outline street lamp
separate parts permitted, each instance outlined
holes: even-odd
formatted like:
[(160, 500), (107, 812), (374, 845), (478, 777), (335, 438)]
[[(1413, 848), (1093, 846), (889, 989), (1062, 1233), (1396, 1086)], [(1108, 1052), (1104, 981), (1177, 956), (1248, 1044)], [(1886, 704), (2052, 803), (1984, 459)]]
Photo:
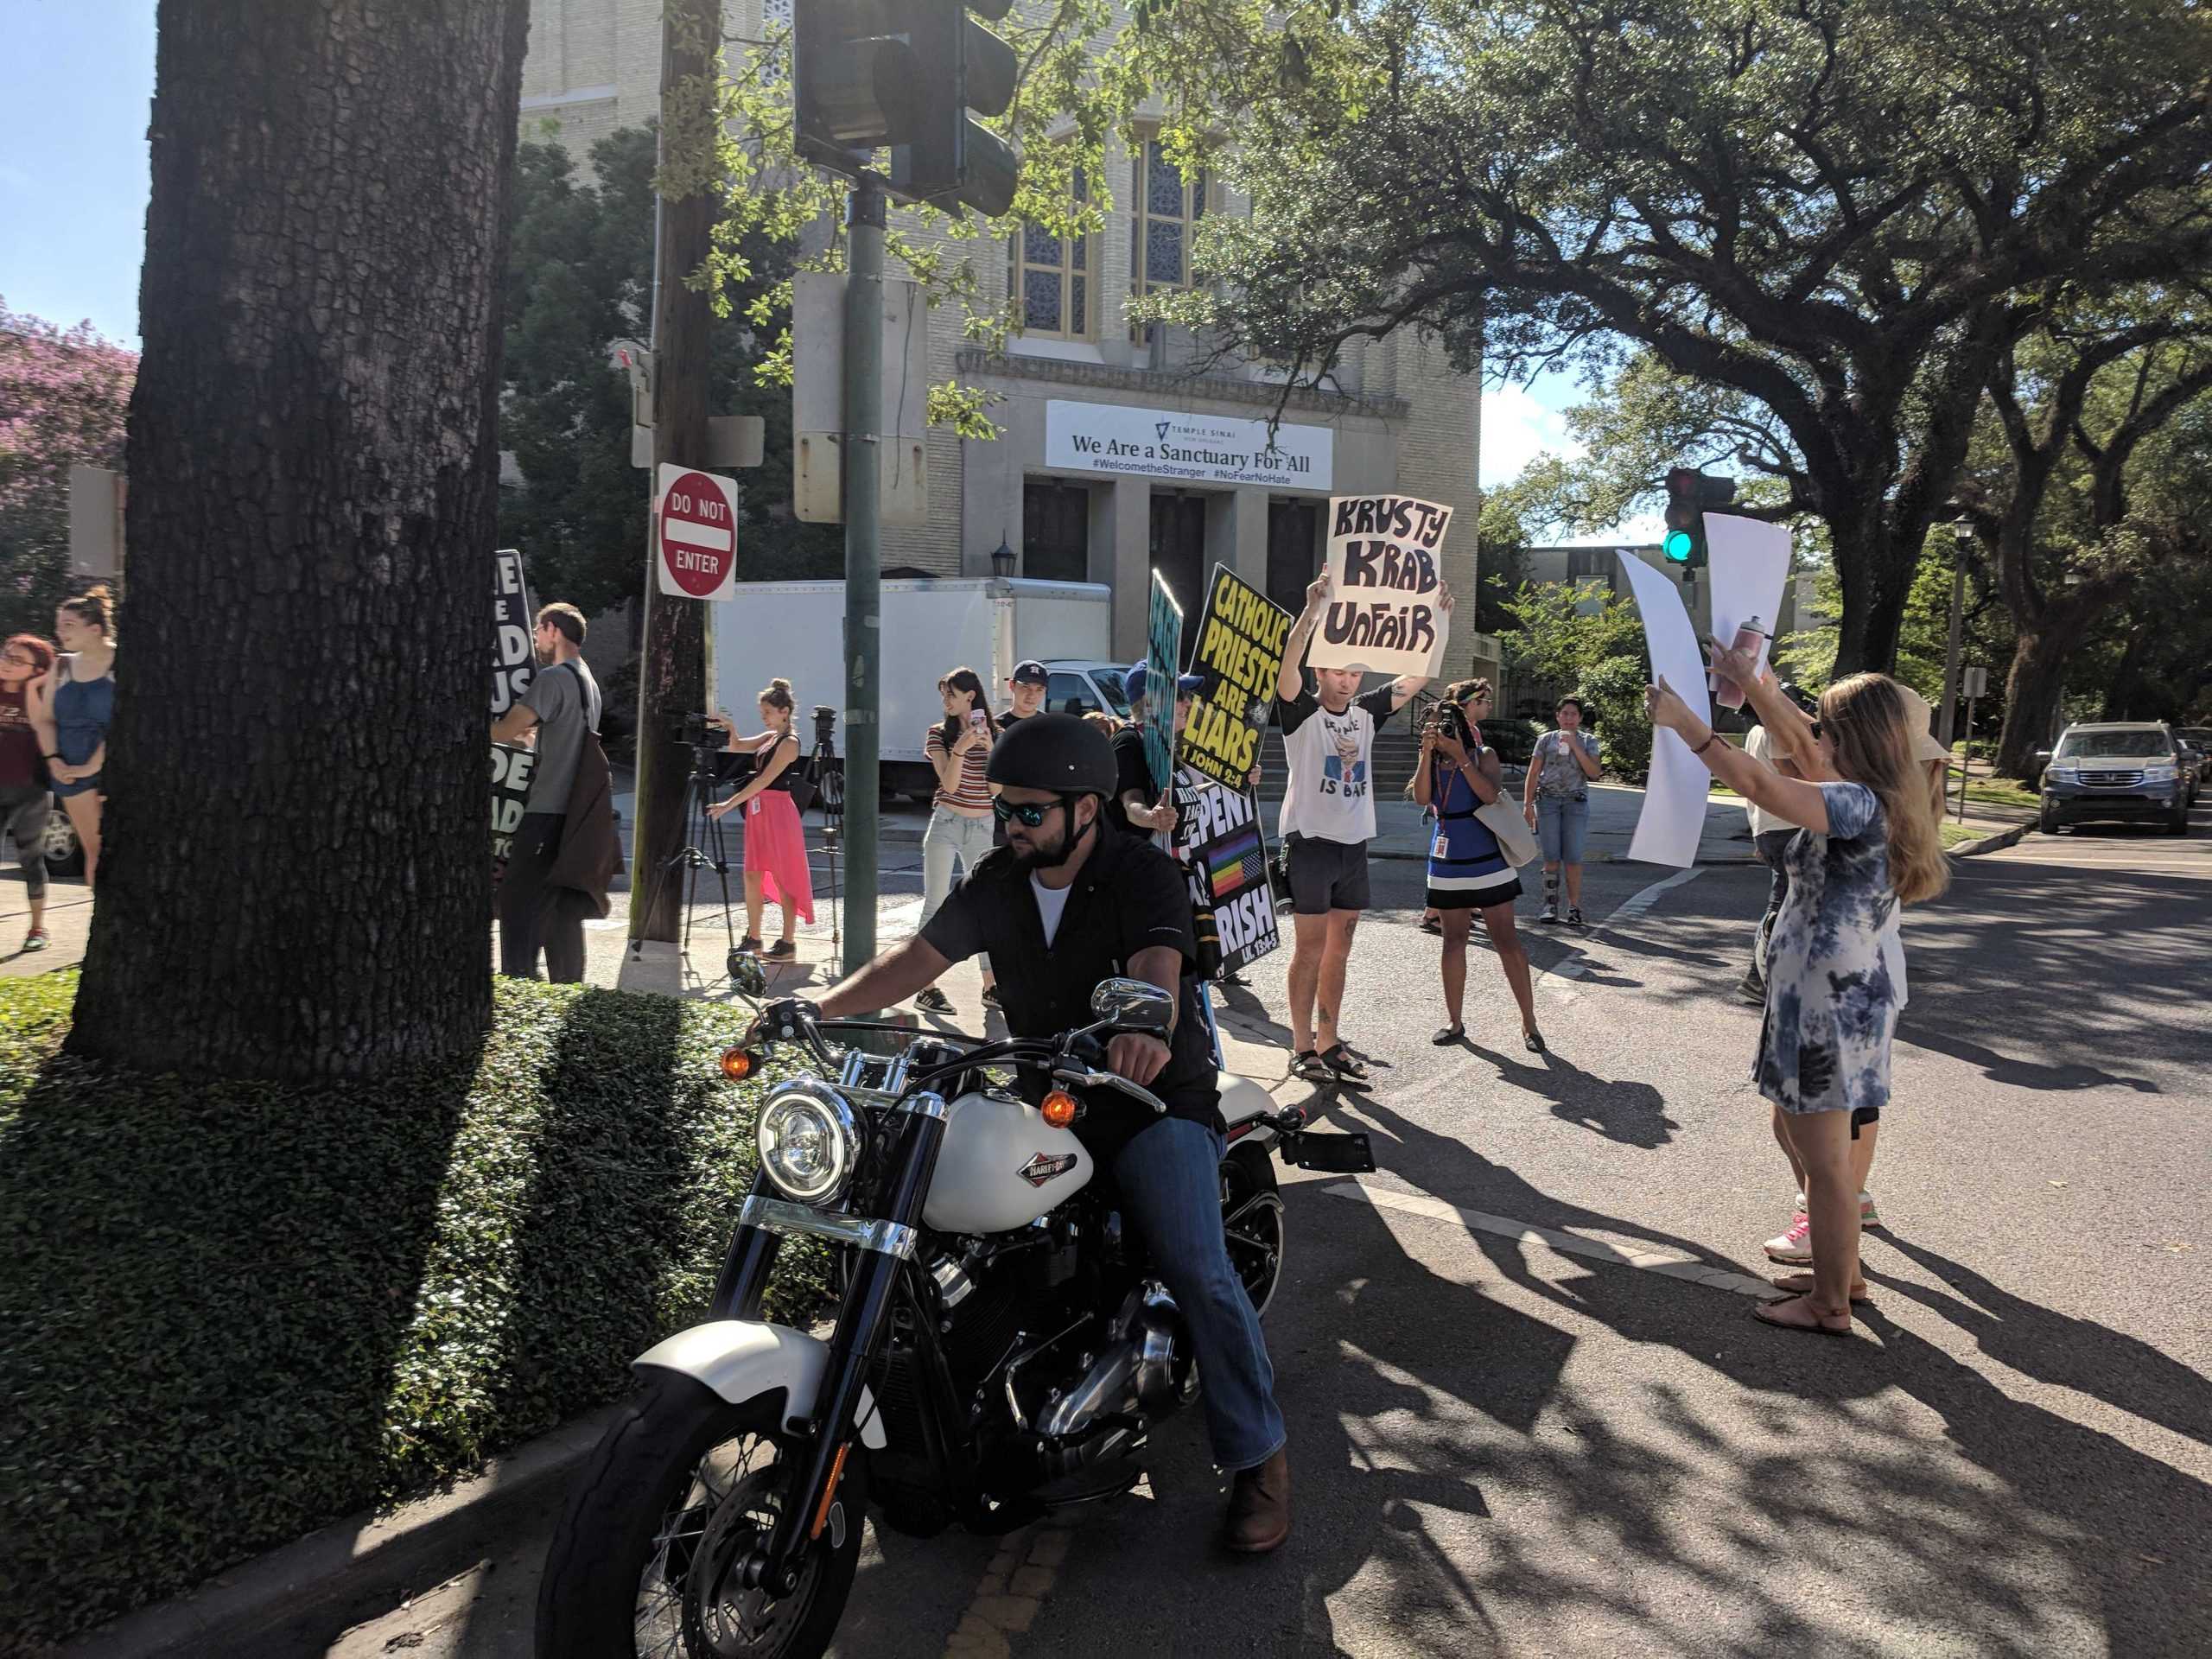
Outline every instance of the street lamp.
[(1954, 576), (1948, 623), (1942, 698), (1936, 735), (1948, 753), (1953, 740), (1955, 706), (1959, 691), (1965, 567), (1966, 558), (1974, 539), (1975, 527), (1971, 518), (1963, 514), (1950, 525), (1955, 546)]
[(1016, 556), (1002, 535), (1001, 543), (989, 556), (994, 577), (1000, 580), (1010, 580), (1015, 574), (1017, 560)]

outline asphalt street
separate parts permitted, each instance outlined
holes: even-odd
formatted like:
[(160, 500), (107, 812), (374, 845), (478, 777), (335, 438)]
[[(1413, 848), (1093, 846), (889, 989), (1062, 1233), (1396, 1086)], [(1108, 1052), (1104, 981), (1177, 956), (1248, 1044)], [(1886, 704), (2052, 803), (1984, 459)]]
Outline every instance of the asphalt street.
[[(1612, 919), (1581, 938), (1532, 928), (1547, 1056), (1527, 1055), (1494, 961), (1471, 963), (1468, 1047), (1437, 1050), (1436, 941), (1417, 932), (1420, 865), (1385, 861), (1353, 958), (1345, 1029), (1380, 1064), (1372, 1091), (1320, 1102), (1375, 1139), (1377, 1175), (1286, 1175), (1292, 1241), (1268, 1335), (1291, 1434), (1297, 1530), (1277, 1556), (1232, 1562), (1211, 1548), (1223, 1495), (1195, 1413), (1156, 1436), (1145, 1487), (1007, 1539), (871, 1537), (837, 1649), (842, 1656), (1408, 1655), (2202, 1655), (2212, 1593), (2212, 1248), (2204, 1195), (2212, 1138), (2203, 1077), (2212, 1058), (2212, 803), (2185, 842), (2128, 830), (2044, 837), (1961, 865), (1950, 893), (1908, 918), (1910, 988), (1872, 1186), (1885, 1224), (1865, 1250), (1875, 1302), (1849, 1343), (1771, 1332), (1748, 1319), (1763, 1240), (1787, 1223), (1791, 1186), (1747, 1076), (1758, 1015), (1733, 995), (1764, 876), (1724, 861), (1667, 886), (1651, 866), (1593, 865), (1585, 909)], [(296, 1630), (276, 1652), (523, 1656), (550, 1516), (352, 1632)], [(1230, 1007), (1242, 1037), (1278, 1030), (1287, 952), (1259, 965)]]

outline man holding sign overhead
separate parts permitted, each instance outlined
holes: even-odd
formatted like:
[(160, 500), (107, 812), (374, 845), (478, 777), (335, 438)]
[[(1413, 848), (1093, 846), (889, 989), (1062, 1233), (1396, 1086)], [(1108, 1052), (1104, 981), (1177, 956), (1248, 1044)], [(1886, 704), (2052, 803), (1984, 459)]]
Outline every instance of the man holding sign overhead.
[[(1427, 661), (1440, 650), (1452, 601), (1448, 586), (1434, 575), (1433, 549), (1425, 550), (1430, 582), (1420, 594), (1426, 640), (1411, 645), (1405, 606), (1383, 629), (1401, 644), (1377, 647), (1376, 614), (1364, 596), (1332, 606), (1332, 570), (1340, 563), (1333, 536), (1330, 563), (1308, 588), (1305, 609), (1289, 634), (1277, 683), (1276, 716), (1284, 733), (1290, 772), (1278, 827), (1286, 848), (1293, 898), (1294, 938), (1288, 980), (1296, 1075), (1308, 1081), (1360, 1084), (1368, 1081), (1368, 1071), (1344, 1044), (1338, 1027), (1350, 948), (1359, 915), (1369, 905), (1368, 844), (1376, 833), (1371, 760), (1374, 732), (1427, 683)], [(1325, 652), (1316, 631), (1348, 639), (1360, 615), (1368, 618), (1363, 655), (1398, 648), (1414, 652), (1421, 667), (1362, 697), (1357, 691), (1369, 664), (1359, 657), (1342, 666), (1316, 666), (1317, 690), (1306, 690), (1303, 671), (1310, 649), (1317, 662), (1340, 663), (1340, 652)], [(1366, 525), (1376, 524), (1374, 498), (1352, 498), (1367, 504)], [(1392, 574), (1408, 568), (1392, 559)]]

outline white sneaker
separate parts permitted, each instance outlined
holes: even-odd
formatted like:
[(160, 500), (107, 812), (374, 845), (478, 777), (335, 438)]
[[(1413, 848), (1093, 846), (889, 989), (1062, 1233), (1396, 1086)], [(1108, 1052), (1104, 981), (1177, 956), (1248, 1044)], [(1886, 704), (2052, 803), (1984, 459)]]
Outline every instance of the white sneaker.
[[(1862, 1190), (1859, 1195), (1860, 1211), (1860, 1224), (1863, 1228), (1881, 1226), (1881, 1223), (1875, 1203), (1869, 1192)], [(1802, 1216), (1808, 1210), (1805, 1196), (1802, 1191), (1794, 1195), (1793, 1203), (1794, 1213)]]

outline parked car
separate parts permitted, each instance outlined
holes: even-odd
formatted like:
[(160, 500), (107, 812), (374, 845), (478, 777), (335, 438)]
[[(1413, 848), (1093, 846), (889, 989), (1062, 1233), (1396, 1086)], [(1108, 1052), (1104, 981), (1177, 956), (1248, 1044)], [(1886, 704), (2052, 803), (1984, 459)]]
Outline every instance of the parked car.
[(2115, 722), (2069, 726), (2043, 769), (2039, 828), (2051, 835), (2065, 825), (2090, 821), (2157, 821), (2175, 836), (2187, 833), (2190, 800), (2189, 784), (2180, 746), (2168, 726), (2152, 722)]

